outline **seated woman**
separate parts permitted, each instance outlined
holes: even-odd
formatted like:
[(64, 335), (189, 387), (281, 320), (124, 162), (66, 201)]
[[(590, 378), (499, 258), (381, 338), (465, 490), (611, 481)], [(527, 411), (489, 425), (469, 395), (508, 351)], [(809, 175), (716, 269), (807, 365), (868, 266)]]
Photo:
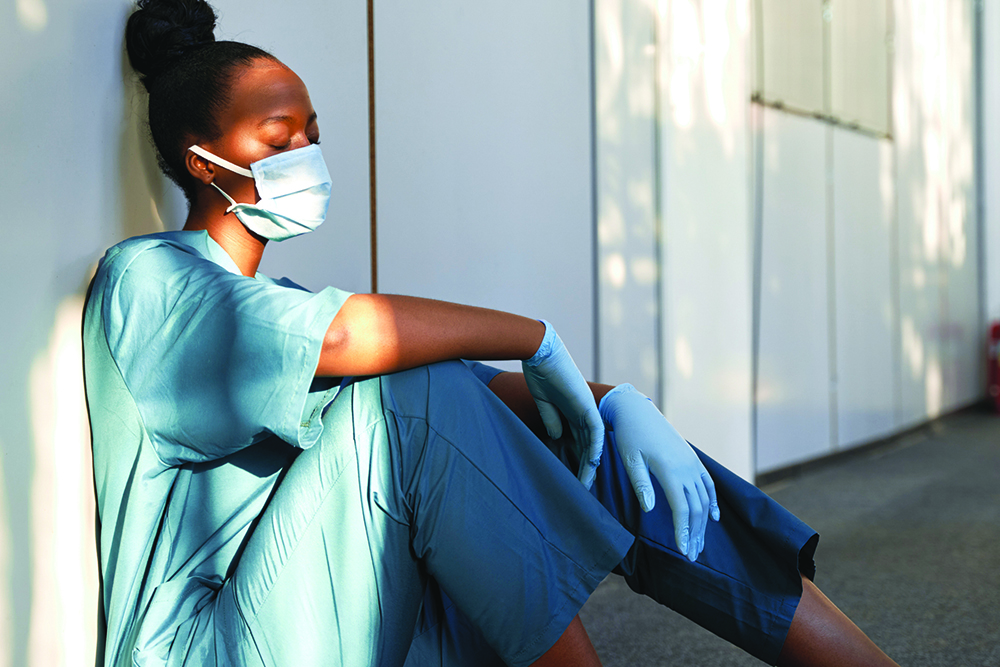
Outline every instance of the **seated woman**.
[[(100, 523), (102, 657), (103, 664), (292, 665), (599, 665), (576, 611), (611, 570), (631, 585), (771, 664), (894, 665), (811, 584), (816, 534), (764, 495), (685, 443), (648, 400), (629, 386), (587, 385), (550, 325), (515, 315), (423, 299), (346, 293), (330, 287), (316, 294), (256, 272), (266, 244), (313, 230), (326, 216), (331, 181), (320, 151), (317, 118), (302, 80), (270, 54), (242, 43), (214, 41), (215, 12), (201, 0), (142, 0), (126, 27), (129, 58), (149, 92), (149, 126), (164, 172), (182, 188), (191, 204), (184, 230), (128, 239), (107, 251), (91, 286), (84, 315), (85, 372)], [(504, 373), (463, 359), (523, 359), (524, 374)]]

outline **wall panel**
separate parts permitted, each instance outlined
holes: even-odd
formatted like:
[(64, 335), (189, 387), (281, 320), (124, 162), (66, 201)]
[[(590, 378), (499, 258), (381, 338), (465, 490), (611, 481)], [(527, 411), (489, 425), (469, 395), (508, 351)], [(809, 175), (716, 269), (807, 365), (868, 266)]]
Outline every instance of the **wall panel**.
[(833, 198), (835, 252), (836, 344), (838, 445), (843, 447), (883, 437), (893, 429), (895, 415), (894, 328), (893, 268), (891, 239), (894, 215), (892, 147), (890, 141), (874, 139), (848, 130), (834, 129), (833, 134)]
[(524, 0), (470, 4), (454, 1), (426, 4), (381, 0), (375, 3), (379, 291), (413, 294), (497, 308), (551, 320), (586, 376), (593, 373), (594, 327), (593, 221), (591, 152), (590, 6), (565, 0), (540, 4)]
[(662, 237), (662, 365), (665, 413), (683, 435), (746, 479), (753, 475), (751, 435), (752, 341), (752, 242), (748, 114), (750, 87), (748, 73), (749, 3), (673, 2), (665, 4), (660, 26), (661, 115), (660, 190), (663, 198)]
[(829, 365), (826, 212), (826, 126), (820, 122), (763, 109), (762, 219), (757, 410), (757, 471), (763, 472), (831, 452), (830, 371)]
[(660, 374), (658, 333), (659, 317), (659, 274), (656, 151), (655, 15), (648, 4), (637, 0), (600, 0), (596, 3), (595, 66), (597, 130), (596, 139), (597, 181), (597, 225), (599, 292), (598, 312), (599, 380), (612, 384), (629, 382), (659, 404)]

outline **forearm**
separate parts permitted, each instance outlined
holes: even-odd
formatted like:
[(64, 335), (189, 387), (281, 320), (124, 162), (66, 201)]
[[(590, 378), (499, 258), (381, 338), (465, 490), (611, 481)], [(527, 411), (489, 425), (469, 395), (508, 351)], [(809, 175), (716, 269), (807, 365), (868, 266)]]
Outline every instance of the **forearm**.
[(316, 374), (322, 376), (367, 375), (383, 374), (449, 359), (466, 358), (489, 360), (530, 358), (537, 350), (546, 331), (540, 321), (499, 311), (421, 298), (391, 295), (356, 294), (346, 300), (327, 331)]
[[(495, 376), (488, 385), (489, 389), (536, 434), (541, 435), (545, 433), (536, 404), (528, 389), (523, 375), (519, 373), (503, 372)], [(602, 397), (614, 387), (610, 385), (588, 382), (596, 403), (599, 403)]]

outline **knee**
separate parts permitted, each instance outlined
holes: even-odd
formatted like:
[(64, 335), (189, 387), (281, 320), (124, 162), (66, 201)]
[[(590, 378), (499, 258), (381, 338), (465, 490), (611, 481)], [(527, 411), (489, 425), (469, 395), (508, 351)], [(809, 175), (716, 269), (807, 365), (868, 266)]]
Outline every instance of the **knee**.
[(380, 379), (383, 408), (396, 414), (422, 418), (427, 418), (433, 406), (442, 404), (459, 405), (464, 400), (480, 391), (487, 390), (470, 369), (462, 361), (450, 360), (431, 364), (383, 376)]

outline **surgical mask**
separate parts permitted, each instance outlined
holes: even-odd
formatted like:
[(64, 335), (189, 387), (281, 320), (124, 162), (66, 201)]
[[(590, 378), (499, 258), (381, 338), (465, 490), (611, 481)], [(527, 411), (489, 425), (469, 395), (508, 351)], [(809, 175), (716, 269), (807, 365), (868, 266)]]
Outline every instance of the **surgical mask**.
[(225, 213), (233, 212), (248, 229), (267, 239), (280, 241), (315, 230), (325, 219), (329, 204), (332, 181), (318, 144), (276, 154), (251, 164), (249, 169), (245, 169), (213, 154), (195, 144), (189, 150), (220, 167), (253, 179), (261, 199), (256, 204), (238, 203), (213, 182), (212, 185), (232, 204)]

